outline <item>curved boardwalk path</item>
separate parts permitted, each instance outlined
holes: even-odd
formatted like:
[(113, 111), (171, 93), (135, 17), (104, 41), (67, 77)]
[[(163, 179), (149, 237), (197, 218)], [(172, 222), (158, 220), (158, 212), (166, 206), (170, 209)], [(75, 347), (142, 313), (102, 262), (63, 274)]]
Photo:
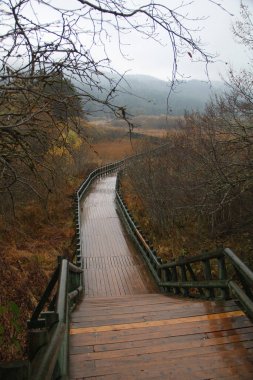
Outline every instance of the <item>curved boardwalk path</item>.
[(84, 299), (73, 313), (70, 332), (70, 379), (153, 379), (192, 380), (253, 379), (253, 325), (233, 301), (222, 302), (196, 301), (165, 296), (159, 293), (123, 229), (116, 213), (114, 199), (115, 175), (104, 178), (95, 183), (91, 191), (82, 203), (82, 239), (85, 269), (84, 273), (86, 290)]

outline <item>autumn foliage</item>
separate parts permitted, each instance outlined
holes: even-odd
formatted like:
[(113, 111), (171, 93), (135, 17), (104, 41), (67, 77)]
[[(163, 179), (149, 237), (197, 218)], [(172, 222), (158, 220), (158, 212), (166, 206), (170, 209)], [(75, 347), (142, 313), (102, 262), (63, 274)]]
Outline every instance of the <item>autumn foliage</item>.
[(246, 72), (236, 75), (231, 71), (227, 91), (224, 96), (218, 97), (207, 105), (205, 113), (201, 114), (195, 113), (185, 115), (185, 125), (176, 133), (168, 135), (166, 147), (159, 152), (150, 153), (133, 163), (128, 169), (122, 184), (130, 207), (144, 228), (146, 233), (163, 255), (169, 259), (183, 255), (191, 255), (204, 250), (212, 249), (218, 246), (225, 245), (233, 247), (237, 253), (242, 255), (247, 264), (252, 266), (253, 262), (252, 256), (253, 244), (252, 237), (253, 221), (252, 217), (253, 191), (252, 173), (253, 147), (252, 91), (251, 93), (252, 74)]

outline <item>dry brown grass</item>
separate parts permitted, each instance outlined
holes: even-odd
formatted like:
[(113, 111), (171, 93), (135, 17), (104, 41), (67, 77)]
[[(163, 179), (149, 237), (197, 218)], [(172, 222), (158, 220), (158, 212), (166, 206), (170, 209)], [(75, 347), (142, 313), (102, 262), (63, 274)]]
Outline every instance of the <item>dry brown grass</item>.
[[(32, 200), (19, 204), (15, 211), (16, 216), (12, 221), (8, 221), (4, 216), (0, 216), (0, 245), (1, 249), (0, 264), (0, 360), (5, 361), (22, 359), (26, 357), (26, 322), (29, 318), (44, 290), (49, 278), (57, 263), (57, 256), (72, 256), (74, 250), (73, 245), (74, 230), (73, 225), (73, 194), (75, 190), (88, 173), (97, 166), (123, 158), (134, 153), (140, 144), (139, 140), (130, 140), (127, 129), (123, 130), (118, 128), (106, 127), (106, 131), (95, 131), (100, 133), (100, 137), (97, 142), (91, 144), (89, 158), (82, 172), (82, 178), (70, 176), (64, 180), (60, 181), (60, 191), (51, 195), (48, 202), (47, 210), (37, 201)], [(157, 137), (161, 137), (161, 131), (153, 131), (149, 130), (147, 134)], [(94, 133), (93, 126), (85, 126), (89, 129), (91, 137)]]
[(93, 148), (96, 153), (98, 158), (103, 162), (112, 162), (123, 158), (134, 153), (137, 146), (137, 143), (133, 141), (131, 142), (129, 138), (130, 137), (124, 137), (126, 138), (117, 139), (113, 141), (104, 141), (97, 143), (93, 145)]
[(159, 138), (161, 138), (161, 139), (166, 137), (168, 132), (164, 129), (151, 129), (139, 128), (135, 128), (134, 131), (135, 132), (142, 135), (147, 136)]
[[(118, 134), (121, 138), (127, 137), (127, 135), (129, 139), (129, 131), (127, 126), (124, 122), (122, 126), (114, 126), (108, 121), (102, 119), (100, 120), (92, 121), (85, 125), (90, 134), (92, 134), (95, 136), (100, 136), (101, 138), (105, 138), (109, 136), (114, 136)], [(164, 138), (168, 134), (174, 133), (178, 130), (172, 129), (159, 128), (145, 127), (134, 127), (133, 132), (137, 134), (140, 134), (144, 136), (148, 136), (160, 138)]]
[(252, 227), (247, 230), (224, 234), (218, 237), (212, 236), (207, 226), (199, 223), (195, 220), (189, 221), (188, 225), (180, 226), (174, 226), (165, 236), (155, 229), (153, 224), (144, 206), (141, 198), (137, 195), (128, 178), (124, 176), (121, 181), (121, 188), (123, 192), (123, 196), (128, 208), (133, 216), (138, 225), (140, 225), (145, 236), (149, 240), (156, 250), (159, 256), (166, 260), (170, 261), (181, 256), (191, 256), (202, 253), (204, 251), (211, 251), (217, 249), (217, 247), (231, 247), (238, 256), (251, 268), (253, 268), (253, 263), (252, 246), (253, 248)]
[(35, 307), (45, 288), (52, 271), (57, 266), (57, 255), (71, 256), (73, 251), (72, 240), (74, 235), (72, 205), (72, 200), (69, 195), (75, 190), (68, 184), (55, 199), (50, 200), (47, 213), (38, 202), (33, 201), (16, 209), (16, 218), (9, 224), (2, 222), (0, 226), (1, 245), (0, 266), (0, 339), (1, 343), (0, 350), (0, 360), (5, 361), (22, 359), (26, 357), (26, 323)]
[(57, 256), (72, 256), (74, 251), (73, 240), (74, 235), (73, 212), (73, 195), (75, 190), (86, 176), (90, 170), (103, 163), (116, 160), (133, 153), (129, 138), (100, 142), (93, 147), (98, 152), (92, 156), (92, 150), (85, 168), (82, 172), (82, 178), (70, 176), (60, 183), (61, 189), (50, 196), (46, 210), (38, 201), (31, 200), (17, 206), (15, 211), (16, 215), (12, 221), (8, 221), (3, 215), (0, 219), (0, 245), (1, 249), (0, 260), (0, 354), (0, 360), (4, 361), (21, 359), (26, 357), (26, 322), (29, 318), (44, 290), (49, 278), (57, 263)]

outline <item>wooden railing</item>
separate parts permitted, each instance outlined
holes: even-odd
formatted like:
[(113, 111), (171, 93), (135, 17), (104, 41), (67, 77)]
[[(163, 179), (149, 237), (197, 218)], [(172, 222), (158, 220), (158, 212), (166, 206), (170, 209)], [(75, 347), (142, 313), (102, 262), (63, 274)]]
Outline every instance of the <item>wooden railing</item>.
[[(145, 154), (143, 153), (98, 168), (91, 173), (78, 189), (75, 196), (76, 248), (71, 261), (65, 258), (61, 257), (55, 270), (31, 318), (28, 322), (29, 352), (29, 361), (21, 362), (19, 367), (14, 364), (4, 369), (6, 378), (11, 379), (43, 380), (68, 379), (68, 335), (70, 314), (78, 301), (82, 296), (84, 290), (83, 275), (82, 243), (80, 236), (80, 200), (90, 188), (95, 179), (119, 169), (128, 162)], [(157, 256), (156, 252), (150, 245), (135, 222), (122, 198), (119, 188), (119, 181), (117, 176), (116, 191), (116, 199), (123, 219), (132, 237), (143, 256), (161, 291), (180, 295), (207, 298), (215, 298), (226, 299), (234, 295), (251, 318), (253, 318), (253, 274), (247, 266), (229, 249), (221, 249), (215, 252), (192, 257), (182, 257), (172, 262), (165, 262)], [(169, 144), (165, 144), (153, 150), (158, 152)]]
[(225, 257), (229, 260), (229, 263), (233, 266), (235, 273), (235, 277), (229, 280), (228, 285), (230, 290), (236, 299), (238, 299), (242, 307), (253, 320), (253, 272), (235, 255), (233, 251), (228, 248), (224, 248), (224, 253)]
[(167, 262), (158, 257), (156, 252), (146, 239), (141, 230), (134, 220), (123, 199), (119, 184), (119, 175), (118, 173), (116, 185), (116, 198), (122, 219), (138, 249), (141, 253), (151, 272), (157, 284), (162, 292), (190, 297), (196, 297), (208, 299), (228, 299), (234, 297), (239, 301), (242, 309), (253, 319), (253, 272), (228, 248), (221, 248), (213, 252), (206, 252), (196, 256), (188, 257), (179, 257), (176, 261)]
[(29, 361), (26, 370), (26, 378), (39, 380), (64, 379), (68, 379), (68, 344), (69, 324), (70, 314), (81, 297), (84, 290), (83, 273), (82, 246), (80, 236), (80, 200), (90, 188), (95, 179), (108, 174), (116, 170), (124, 164), (124, 159), (98, 168), (89, 174), (89, 175), (76, 192), (75, 197), (76, 249), (72, 258), (71, 262), (65, 258), (59, 258), (59, 262), (31, 318), (28, 322), (29, 356)]
[[(82, 243), (80, 235), (80, 230), (81, 226), (80, 219), (81, 212), (80, 207), (80, 201), (87, 192), (94, 181), (101, 176), (106, 175), (120, 168), (134, 158), (141, 156), (146, 153), (141, 153), (122, 160), (100, 167), (91, 172), (84, 182), (80, 186), (75, 195), (75, 212), (76, 248), (72, 258), (71, 262), (65, 258), (60, 258), (59, 263), (48, 284), (43, 295), (36, 308), (31, 318), (28, 322), (29, 350), (29, 360), (27, 373), (29, 373), (28, 379), (44, 380), (49, 379), (67, 378), (68, 368), (68, 331), (70, 314), (78, 301), (82, 296), (84, 290), (83, 273)], [(168, 144), (164, 144), (153, 151), (158, 151)]]
[[(68, 370), (67, 364), (69, 315), (75, 305), (82, 292), (82, 268), (69, 262), (67, 259), (61, 259), (48, 285), (31, 318), (28, 322), (29, 354), (30, 364), (30, 379), (43, 380), (55, 378), (66, 378)], [(47, 310), (43, 312), (46, 305), (48, 305)], [(55, 294), (54, 293), (54, 288), (57, 288)]]

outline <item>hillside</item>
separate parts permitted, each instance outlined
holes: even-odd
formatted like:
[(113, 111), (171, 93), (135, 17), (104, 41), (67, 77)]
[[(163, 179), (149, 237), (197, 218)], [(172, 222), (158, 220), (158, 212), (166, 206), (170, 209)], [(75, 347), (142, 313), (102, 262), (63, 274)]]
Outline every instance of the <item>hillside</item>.
[[(159, 115), (167, 113), (167, 99), (170, 88), (170, 83), (150, 76), (142, 75), (126, 75), (124, 80), (122, 80), (118, 88), (118, 92), (114, 102), (118, 105), (126, 107), (128, 113), (135, 116), (142, 115)], [(187, 111), (203, 111), (206, 103), (214, 93), (221, 94), (223, 89), (223, 84), (220, 82), (213, 82), (211, 87), (209, 83), (197, 80), (189, 80), (177, 84), (169, 98), (168, 103), (169, 114), (174, 115), (183, 115)], [(97, 109), (94, 105), (90, 105), (88, 111), (91, 112)], [(101, 97), (103, 97), (103, 91), (94, 95)], [(104, 113), (100, 105), (100, 110), (96, 115)], [(103, 83), (102, 86), (106, 87)]]

